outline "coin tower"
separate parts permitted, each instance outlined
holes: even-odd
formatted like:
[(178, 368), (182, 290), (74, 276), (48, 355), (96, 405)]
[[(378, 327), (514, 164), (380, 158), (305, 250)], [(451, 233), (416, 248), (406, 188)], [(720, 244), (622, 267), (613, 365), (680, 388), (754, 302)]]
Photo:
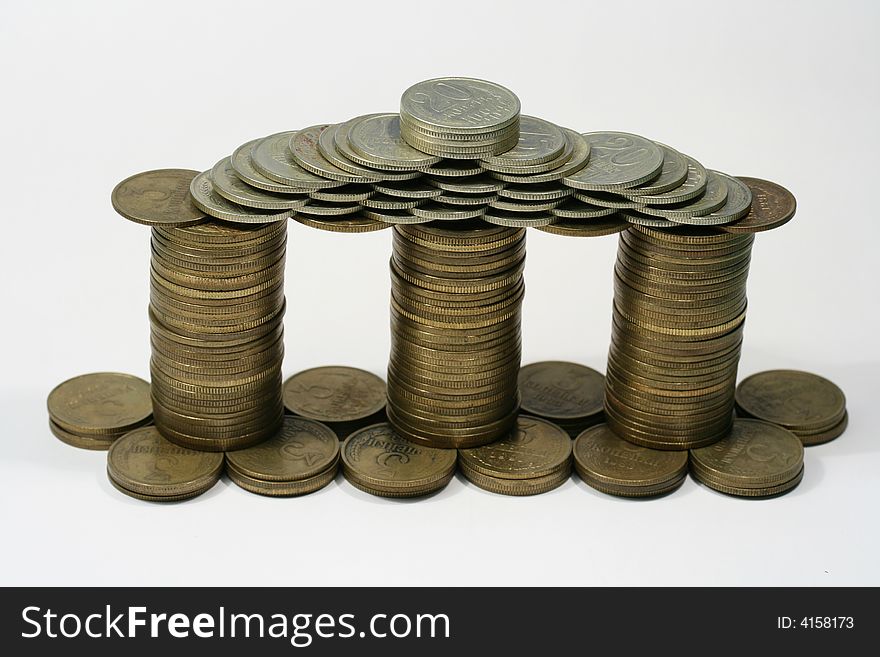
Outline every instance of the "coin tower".
[[(550, 490), (566, 480), (572, 467), (594, 488), (625, 496), (655, 495), (678, 488), (686, 470), (686, 451), (717, 445), (732, 449), (764, 431), (759, 423), (735, 429), (735, 389), (746, 311), (746, 283), (755, 233), (784, 225), (795, 213), (794, 196), (774, 182), (728, 176), (667, 145), (629, 133), (610, 131), (579, 132), (521, 112), (520, 100), (509, 89), (485, 80), (447, 77), (419, 82), (402, 93), (398, 113), (365, 114), (335, 125), (318, 124), (247, 141), (205, 172), (174, 169), (146, 172), (122, 181), (113, 192), (113, 206), (126, 218), (152, 227), (150, 285), (152, 408), (157, 432), (178, 450), (243, 452), (225, 463), (238, 485), (263, 494), (288, 495), (307, 493), (330, 482), (339, 464), (353, 485), (380, 495), (407, 496), (435, 491), (449, 481), (456, 466), (477, 486), (517, 496)], [(339, 366), (301, 372), (282, 389), (284, 272), (288, 218), (309, 227), (343, 234), (390, 229), (390, 349), (386, 383), (369, 373)], [(549, 362), (521, 369), (522, 339), (521, 316), (528, 227), (569, 238), (619, 234), (606, 377), (579, 365)], [(59, 392), (52, 431), (73, 443), (106, 448), (128, 427), (144, 422), (144, 412), (93, 429), (64, 409)], [(843, 395), (823, 388), (824, 412), (784, 422), (808, 441), (821, 442), (840, 434), (847, 423)], [(796, 485), (801, 473), (796, 462), (769, 482), (736, 479), (704, 455), (696, 466), (704, 479), (749, 496)], [(281, 462), (308, 442), (322, 457), (304, 468)], [(753, 402), (746, 389), (739, 398), (741, 414), (779, 416), (775, 407)], [(216, 475), (212, 462), (206, 472), (188, 477), (186, 495), (199, 490)], [(157, 497), (177, 495), (125, 479), (124, 488)], [(371, 463), (388, 452), (398, 455), (394, 469)], [(344, 412), (334, 402), (338, 393), (352, 398)], [(347, 443), (338, 451), (327, 441), (334, 433)], [(629, 456), (642, 463), (636, 471), (626, 471)], [(284, 423), (284, 406), (301, 420)]]

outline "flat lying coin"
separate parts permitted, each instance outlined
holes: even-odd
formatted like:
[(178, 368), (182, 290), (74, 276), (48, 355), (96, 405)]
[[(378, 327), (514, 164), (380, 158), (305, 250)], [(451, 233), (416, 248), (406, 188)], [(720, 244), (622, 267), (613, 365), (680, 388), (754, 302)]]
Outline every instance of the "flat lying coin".
[(297, 415), (317, 421), (330, 423), (355, 421), (372, 416), (384, 409), (386, 402), (386, 383), (379, 377), (362, 369), (340, 366), (327, 366), (314, 368), (300, 372), (288, 378), (283, 385), (284, 404), (287, 410)]
[(583, 135), (590, 145), (590, 159), (585, 167), (563, 179), (564, 184), (579, 189), (598, 191), (614, 191), (633, 187), (652, 180), (660, 174), (663, 162), (663, 151), (656, 143), (637, 135), (618, 132), (591, 132)]
[(148, 421), (152, 414), (152, 404), (150, 396), (150, 384), (142, 379), (128, 374), (102, 372), (78, 376), (61, 383), (50, 392), (47, 402), (50, 419), (66, 432), (97, 437), (118, 434)]
[(752, 194), (752, 203), (749, 213), (737, 221), (720, 227), (724, 231), (734, 233), (754, 233), (774, 229), (787, 223), (794, 216), (796, 209), (796, 200), (791, 192), (778, 184), (757, 178), (739, 177), (749, 188)]
[(182, 169), (162, 169), (135, 174), (116, 185), (111, 194), (111, 202), (114, 209), (122, 216), (136, 223), (151, 226), (184, 226), (196, 224), (206, 219), (206, 214), (194, 205), (190, 192), (190, 184), (199, 172)]
[(561, 361), (542, 361), (523, 366), (520, 370), (518, 378), (521, 397), (521, 410), (528, 414), (541, 417), (557, 423), (586, 421), (590, 418), (601, 417), (604, 407), (605, 376), (591, 368), (576, 363)]

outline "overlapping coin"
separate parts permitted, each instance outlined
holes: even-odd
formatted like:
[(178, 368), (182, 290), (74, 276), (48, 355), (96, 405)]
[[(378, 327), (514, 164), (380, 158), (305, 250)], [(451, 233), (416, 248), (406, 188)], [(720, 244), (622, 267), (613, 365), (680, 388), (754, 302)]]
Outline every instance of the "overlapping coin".
[(572, 438), (576, 437), (586, 428), (602, 422), (604, 418), (604, 398), (605, 376), (591, 368), (577, 363), (561, 361), (542, 361), (523, 366), (518, 374), (518, 385), (521, 398), (520, 409), (526, 414), (547, 419), (567, 431)]

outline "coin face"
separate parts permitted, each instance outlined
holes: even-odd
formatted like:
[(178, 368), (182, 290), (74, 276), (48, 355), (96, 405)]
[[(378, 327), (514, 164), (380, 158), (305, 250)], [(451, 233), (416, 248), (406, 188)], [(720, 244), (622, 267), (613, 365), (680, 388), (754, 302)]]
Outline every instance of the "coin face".
[(190, 192), (190, 184), (199, 172), (182, 169), (162, 169), (136, 174), (120, 182), (111, 193), (111, 202), (114, 209), (122, 216), (136, 223), (151, 226), (182, 226), (196, 224), (206, 219), (206, 214), (194, 205)]
[[(485, 158), (484, 163), (488, 163), (488, 168), (514, 166), (522, 166), (537, 165), (554, 160), (566, 147), (568, 143), (561, 129), (549, 122), (533, 116), (521, 115), (520, 120), (520, 127), (519, 140), (514, 147), (502, 154)], [(559, 162), (560, 167), (565, 162)]]
[(288, 131), (268, 136), (259, 141), (253, 148), (251, 152), (251, 163), (256, 170), (263, 175), (275, 181), (304, 192), (344, 185), (345, 181), (331, 180), (306, 170), (297, 163), (288, 147), (291, 139), (298, 131)]
[(440, 157), (428, 155), (413, 148), (403, 140), (400, 134), (400, 114), (381, 114), (366, 117), (352, 126), (348, 137), (351, 148), (374, 166), (383, 167), (418, 169), (427, 167), (440, 161)]
[(226, 460), (240, 472), (250, 477), (262, 480), (290, 482), (309, 478), (317, 475), (333, 465), (339, 455), (339, 441), (335, 433), (325, 425), (308, 419), (290, 416), (286, 416), (281, 429), (276, 435), (263, 442), (248, 448), (227, 453)]
[(219, 476), (224, 461), (221, 453), (197, 451), (178, 446), (165, 439), (153, 425), (129, 432), (114, 443), (108, 453), (108, 473), (115, 482), (126, 489), (148, 495), (159, 496), (184, 494), (204, 488)]
[(524, 412), (552, 419), (576, 419), (601, 413), (604, 405), (605, 378), (602, 374), (588, 367), (576, 363), (560, 361), (544, 361), (527, 365), (521, 368), (519, 375), (519, 389), (522, 397), (521, 407)]
[(370, 372), (355, 368), (340, 366), (329, 366), (310, 369), (296, 374), (286, 380), (283, 387), (284, 405), (290, 412), (313, 420), (328, 422), (348, 422), (368, 417), (382, 410), (386, 402), (386, 388), (383, 380)]
[(618, 132), (593, 132), (582, 135), (590, 145), (590, 157), (585, 167), (563, 179), (566, 185), (579, 189), (601, 191), (612, 191), (634, 187), (654, 179), (660, 174), (664, 158), (662, 149), (655, 143), (637, 135)]
[(792, 480), (803, 467), (804, 448), (800, 440), (788, 430), (764, 421), (748, 419), (736, 419), (728, 436), (711, 445), (690, 450), (692, 465), (713, 479), (724, 481), (727, 485), (747, 488), (771, 486)]
[(840, 422), (844, 415), (846, 404), (844, 393), (837, 385), (822, 377), (811, 373), (793, 370), (770, 370), (751, 375), (742, 381), (736, 389), (736, 403), (750, 416), (792, 429), (803, 430), (827, 428)]
[(722, 206), (708, 215), (679, 220), (683, 223), (689, 223), (693, 225), (707, 225), (715, 226), (734, 222), (748, 214), (752, 201), (752, 195), (748, 186), (738, 179), (719, 172), (712, 172), (724, 180), (727, 189), (726, 200)]
[(573, 448), (573, 455), (577, 468), (589, 477), (607, 485), (642, 487), (658, 486), (677, 479), (685, 473), (688, 461), (687, 451), (666, 451), (650, 449), (632, 444), (618, 437), (603, 423), (587, 429), (576, 438)]
[(796, 210), (796, 199), (790, 191), (778, 184), (757, 178), (739, 177), (739, 180), (748, 186), (752, 194), (752, 202), (749, 213), (736, 222), (720, 227), (724, 231), (734, 233), (751, 233), (769, 230), (783, 225), (792, 219)]
[(224, 158), (215, 165), (211, 172), (211, 177), (214, 189), (219, 195), (236, 204), (257, 209), (270, 210), (281, 210), (301, 207), (307, 203), (308, 199), (305, 195), (287, 195), (259, 189), (246, 184), (236, 173), (232, 166), (230, 158)]
[(342, 458), (345, 469), (354, 473), (362, 481), (378, 485), (419, 488), (444, 479), (456, 464), (456, 451), (452, 449), (441, 449), (415, 444), (399, 436), (388, 423), (381, 423), (361, 429), (347, 438), (342, 447)]
[(458, 450), (463, 465), (488, 476), (507, 479), (525, 479), (549, 475), (565, 467), (571, 457), (571, 440), (566, 432), (550, 422), (533, 417), (521, 415), (517, 418), (515, 429), (506, 436), (495, 442), (483, 446)]
[(240, 205), (231, 201), (217, 193), (210, 170), (196, 176), (191, 182), (190, 189), (195, 204), (212, 217), (235, 223), (253, 224), (270, 223), (287, 219), (294, 213), (293, 209), (275, 210), (261, 210)]
[(47, 403), (50, 416), (54, 422), (67, 431), (97, 434), (115, 433), (148, 420), (152, 413), (149, 383), (137, 377), (125, 374), (104, 372), (82, 375), (63, 382), (50, 392)]
[(405, 113), (423, 125), (439, 131), (474, 132), (483, 132), (494, 127), (503, 127), (516, 120), (520, 111), (520, 101), (510, 90), (491, 82), (468, 78), (444, 77), (416, 83), (404, 92), (401, 99), (401, 113)]

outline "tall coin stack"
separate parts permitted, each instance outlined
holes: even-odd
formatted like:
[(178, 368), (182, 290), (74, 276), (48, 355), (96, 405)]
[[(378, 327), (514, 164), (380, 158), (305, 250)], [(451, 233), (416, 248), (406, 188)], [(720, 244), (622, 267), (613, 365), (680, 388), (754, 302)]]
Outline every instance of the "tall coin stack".
[(395, 226), (391, 267), (391, 351), (388, 372), (388, 417), (396, 432), (412, 441), (437, 448), (472, 447), (492, 442), (509, 433), (515, 424), (519, 402), (517, 383), (521, 352), (521, 304), (524, 293), (525, 229), (491, 226), (473, 220), (464, 222)]
[(735, 383), (746, 310), (746, 286), (753, 234), (730, 234), (710, 228), (684, 228), (662, 231), (635, 225), (621, 234), (615, 270), (612, 337), (607, 366), (605, 396), (607, 423), (616, 434), (633, 443), (657, 449), (680, 450), (709, 445), (729, 434), (733, 418)]
[(186, 227), (153, 227), (152, 232), (151, 288), (150, 307), (152, 359), (151, 364), (154, 422), (164, 437), (181, 446), (208, 451), (224, 451), (246, 447), (276, 434), (284, 418), (281, 390), (282, 337), (285, 300), (283, 286), (287, 222), (254, 225), (232, 224), (214, 220)]

